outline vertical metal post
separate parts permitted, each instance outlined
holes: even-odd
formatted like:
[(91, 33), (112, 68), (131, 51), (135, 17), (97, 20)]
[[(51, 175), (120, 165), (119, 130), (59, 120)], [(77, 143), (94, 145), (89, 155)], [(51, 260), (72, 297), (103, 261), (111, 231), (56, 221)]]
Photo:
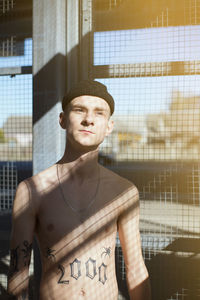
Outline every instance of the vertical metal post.
[(81, 3), (80, 25), (80, 36), (81, 34), (80, 43), (80, 68), (81, 78), (84, 79), (92, 78), (93, 53), (93, 43), (92, 22), (92, 1), (90, 0), (82, 0)]
[(67, 77), (66, 75), (67, 90), (80, 79), (79, 64), (79, 13), (80, 9), (79, 0), (66, 0), (67, 9), (66, 20), (66, 47), (67, 53), (66, 57), (67, 63)]
[(92, 78), (91, 69), (93, 57), (92, 44), (92, 0), (67, 0), (67, 63), (67, 88), (68, 90), (78, 81), (82, 79)]
[(65, 92), (66, 86), (66, 5), (66, 1), (62, 0), (33, 0), (33, 38), (34, 42), (33, 47), (33, 121), (34, 125), (33, 130), (34, 143), (33, 148), (33, 172), (36, 173), (48, 167), (54, 163), (61, 157), (65, 140), (64, 131), (60, 128), (58, 120), (59, 114), (61, 110), (61, 100)]

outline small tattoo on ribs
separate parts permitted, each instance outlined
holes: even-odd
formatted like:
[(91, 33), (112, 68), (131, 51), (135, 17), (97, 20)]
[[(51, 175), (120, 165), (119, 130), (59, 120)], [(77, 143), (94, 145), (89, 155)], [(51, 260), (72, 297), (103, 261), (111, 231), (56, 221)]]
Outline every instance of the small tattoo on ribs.
[(55, 260), (55, 257), (54, 252), (57, 250), (51, 249), (49, 246), (48, 248), (47, 246), (46, 251), (45, 257), (52, 260)]
[(104, 259), (107, 255), (108, 256), (110, 257), (111, 253), (111, 247), (106, 248), (106, 247), (103, 248), (104, 250), (101, 255), (102, 258), (104, 255)]

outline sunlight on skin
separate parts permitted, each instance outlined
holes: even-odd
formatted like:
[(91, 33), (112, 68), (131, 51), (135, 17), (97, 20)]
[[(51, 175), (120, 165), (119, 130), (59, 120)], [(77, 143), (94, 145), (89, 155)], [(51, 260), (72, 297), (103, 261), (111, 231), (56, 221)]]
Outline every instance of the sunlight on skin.
[[(90, 239), (91, 236), (95, 236), (96, 232), (106, 228), (107, 225), (115, 221), (116, 217), (125, 209), (129, 209), (133, 210), (136, 208), (131, 206), (138, 206), (138, 202), (132, 203), (132, 200), (136, 193), (136, 190), (130, 189), (124, 196), (120, 195), (115, 199), (114, 199), (104, 207), (103, 208), (99, 208), (98, 212), (95, 213), (91, 216), (86, 219), (83, 223), (68, 234), (67, 239), (69, 241), (66, 246), (66, 237), (65, 237), (56, 244), (55, 243), (54, 248), (58, 249), (56, 254), (62, 257), (66, 255), (66, 248), (67, 246), (67, 252), (70, 252), (80, 244), (85, 242), (85, 240)], [(126, 200), (126, 208), (123, 205)]]
[(18, 295), (18, 299), (27, 299), (28, 272), (32, 246), (33, 237), (35, 233), (40, 249), (42, 268), (42, 275), (40, 287), (40, 300), (53, 299), (65, 300), (70, 298), (72, 300), (82, 299), (95, 300), (101, 299), (116, 300), (118, 295), (118, 290), (115, 269), (115, 255), (116, 235), (118, 231), (125, 259), (130, 297), (135, 300), (150, 300), (150, 293), (145, 280), (148, 276), (142, 257), (139, 230), (139, 202), (137, 188), (130, 182), (98, 164), (98, 148), (106, 135), (112, 131), (113, 125), (110, 117), (108, 104), (100, 98), (91, 96), (81, 96), (72, 100), (66, 112), (60, 113), (60, 123), (63, 129), (67, 130), (67, 137), (65, 153), (60, 161), (49, 168), (22, 182), (18, 187), (13, 208), (13, 225), (11, 241), (11, 262), (8, 291), (13, 294)]
[[(138, 204), (138, 191), (134, 188), (130, 187), (121, 194), (117, 195), (117, 197), (110, 201), (103, 207), (99, 207), (97, 212), (93, 211), (87, 219), (72, 230), (55, 244), (51, 244), (51, 238), (48, 239), (48, 244), (44, 242), (44, 247), (41, 247), (42, 260), (43, 264), (43, 271), (50, 285), (51, 281), (56, 282), (60, 280), (62, 288), (66, 287), (65, 283), (72, 280), (70, 273), (70, 266), (77, 254), (79, 259), (84, 265), (90, 257), (93, 258), (101, 257), (106, 244), (111, 246), (112, 260), (111, 265), (114, 264), (114, 253), (116, 234), (116, 226), (120, 225), (126, 233), (126, 238), (123, 234), (122, 229), (119, 233), (122, 245), (126, 244), (126, 248), (130, 248), (132, 253), (127, 254), (124, 259), (127, 260), (127, 274), (129, 274), (129, 290), (133, 289), (149, 276), (146, 272), (140, 272), (140, 270), (146, 270), (142, 264), (141, 258), (141, 254), (138, 248), (138, 243), (140, 246), (140, 239), (139, 232), (133, 229), (138, 226)], [(17, 291), (24, 289), (27, 285), (27, 280), (22, 284), (22, 278), (27, 277), (27, 269), (12, 277), (14, 282), (18, 284)], [(52, 188), (43, 191), (47, 198), (51, 198)], [(84, 281), (85, 290), (91, 290), (90, 279), (88, 283)], [(113, 278), (112, 268), (108, 269), (107, 277)], [(45, 295), (44, 299), (49, 293), (49, 289), (44, 286), (43, 294)], [(52, 283), (54, 294), (57, 295), (58, 286)], [(113, 288), (111, 288), (117, 283), (113, 282), (110, 289), (109, 296)], [(77, 281), (75, 280), (70, 284), (74, 287), (74, 282), (77, 287)], [(104, 284), (101, 291), (105, 292)], [(95, 278), (98, 284), (98, 274)], [(103, 262), (100, 258), (99, 265)], [(43, 246), (41, 240), (39, 245)], [(57, 267), (62, 265), (63, 269)], [(66, 179), (63, 176), (62, 182)], [(54, 190), (57, 188), (54, 183)], [(51, 250), (47, 253), (47, 248)], [(82, 274), (86, 271), (82, 269)], [(94, 294), (94, 299), (98, 296)], [(127, 257), (130, 257), (130, 263)], [(99, 255), (96, 254), (100, 250)], [(134, 257), (134, 265), (132, 262)], [(107, 229), (106, 236), (104, 235)], [(62, 299), (61, 294), (59, 299)], [(70, 291), (70, 298), (72, 296)], [(103, 193), (100, 194), (104, 197)], [(106, 259), (109, 260), (107, 255)], [(19, 194), (19, 189), (17, 193)], [(19, 218), (21, 217), (17, 214)]]

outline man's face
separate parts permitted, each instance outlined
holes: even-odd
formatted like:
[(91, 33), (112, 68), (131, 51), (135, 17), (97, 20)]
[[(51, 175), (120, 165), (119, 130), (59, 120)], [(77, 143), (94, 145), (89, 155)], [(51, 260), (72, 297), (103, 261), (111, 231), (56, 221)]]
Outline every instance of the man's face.
[(67, 133), (67, 139), (70, 143), (70, 144), (76, 148), (84, 147), (95, 149), (103, 142), (104, 138), (112, 132), (113, 126), (113, 122), (110, 118), (110, 110), (109, 106), (106, 101), (101, 98), (93, 96), (79, 96), (71, 101), (67, 107), (64, 113), (61, 113), (60, 118), (60, 123), (62, 128), (66, 129)]

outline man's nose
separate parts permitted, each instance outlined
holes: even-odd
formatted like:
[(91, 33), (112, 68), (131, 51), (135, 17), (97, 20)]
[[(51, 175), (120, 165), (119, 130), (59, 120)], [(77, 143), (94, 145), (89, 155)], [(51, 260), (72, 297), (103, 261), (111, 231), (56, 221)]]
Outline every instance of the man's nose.
[(94, 117), (93, 113), (87, 112), (84, 116), (84, 118), (82, 122), (82, 124), (87, 125), (94, 125)]

